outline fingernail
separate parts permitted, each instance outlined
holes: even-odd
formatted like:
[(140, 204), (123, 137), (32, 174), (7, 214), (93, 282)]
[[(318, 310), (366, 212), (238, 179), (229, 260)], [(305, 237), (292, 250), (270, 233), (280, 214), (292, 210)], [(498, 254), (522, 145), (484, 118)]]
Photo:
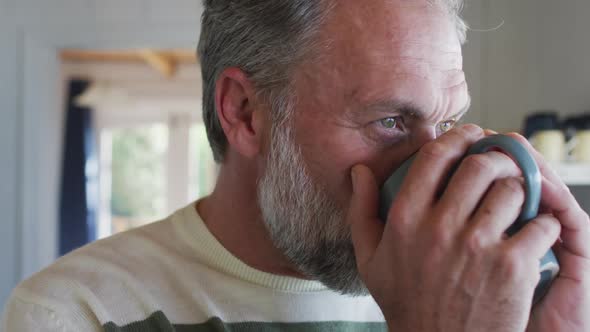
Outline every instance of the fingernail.
[(474, 124), (468, 123), (463, 125), (462, 126), (461, 128), (470, 134), (473, 135), (481, 136), (484, 131), (482, 128)]

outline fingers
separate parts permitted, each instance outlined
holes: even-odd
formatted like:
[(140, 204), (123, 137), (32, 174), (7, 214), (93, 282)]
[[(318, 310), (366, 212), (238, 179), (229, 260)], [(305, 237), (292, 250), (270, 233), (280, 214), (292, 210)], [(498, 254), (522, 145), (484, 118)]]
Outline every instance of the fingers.
[(447, 182), (447, 177), (455, 165), (465, 154), (468, 148), (475, 142), (484, 137), (484, 132), (480, 127), (473, 125), (465, 125), (450, 131), (439, 138), (423, 146), (417, 154), (416, 159), (411, 167), (399, 193), (400, 200), (404, 200), (402, 206), (410, 205), (417, 210), (424, 210), (429, 209), (436, 200), (441, 187)]
[[(510, 177), (515, 177), (520, 176), (521, 170), (510, 157), (505, 154), (500, 152), (493, 151), (485, 153), (472, 155), (464, 159), (451, 179), (440, 200), (439, 206), (454, 206), (452, 209), (454, 216), (453, 220), (464, 220), (471, 216), (475, 211), (479, 203), (495, 180)], [(504, 182), (500, 182), (496, 187), (495, 192), (502, 190), (504, 194), (507, 189), (517, 189), (506, 194), (512, 194), (516, 193), (518, 197), (509, 196), (512, 198), (519, 198), (523, 190), (519, 184), (510, 187)], [(494, 199), (504, 201), (506, 200), (495, 196)], [(518, 211), (523, 202), (518, 202)], [(516, 183), (509, 181), (508, 185)], [(511, 214), (516, 210), (512, 209)], [(506, 206), (511, 206), (514, 204), (510, 204)], [(495, 209), (494, 212), (499, 211)]]
[(536, 161), (544, 177), (546, 177), (550, 182), (555, 183), (563, 183), (560, 178), (557, 174), (552, 168), (544, 159), (542, 155), (537, 151), (534, 148), (531, 144), (526, 138), (521, 135), (517, 133), (508, 133), (507, 135), (517, 140), (529, 151)]
[(590, 223), (588, 220), (588, 216), (579, 205), (569, 190), (565, 190), (558, 185), (545, 180), (543, 186), (541, 204), (550, 209), (552, 213), (561, 223), (563, 227), (561, 235), (563, 246), (574, 254), (581, 257), (590, 258)]
[(353, 186), (353, 192), (347, 217), (348, 221), (351, 226), (352, 237), (358, 268), (362, 271), (365, 264), (370, 260), (379, 244), (383, 233), (384, 225), (378, 218), (378, 187), (372, 171), (368, 168), (362, 165), (358, 165), (352, 168), (351, 174)]
[(588, 215), (584, 212), (568, 188), (557, 174), (544, 159), (523, 136), (515, 133), (508, 134), (520, 142), (532, 155), (535, 159), (539, 167), (544, 178), (543, 183), (541, 205), (545, 211), (549, 210), (560, 222), (563, 227), (561, 237), (563, 241), (563, 247), (578, 256), (590, 258), (590, 223)]
[(502, 238), (505, 231), (518, 217), (525, 197), (523, 185), (521, 180), (514, 178), (506, 178), (495, 181), (488, 193), (482, 201), (480, 206), (475, 213), (470, 226), (470, 231), (479, 234), (477, 238), (486, 242), (484, 245), (494, 243), (498, 243)]
[(552, 248), (561, 267), (560, 277), (565, 278), (578, 282), (582, 283), (588, 282), (585, 280), (590, 280), (590, 260), (586, 259), (581, 259), (570, 251), (563, 247), (563, 243), (558, 242)]
[(546, 253), (555, 243), (559, 237), (561, 229), (559, 221), (554, 217), (550, 215), (541, 215), (526, 224), (522, 229), (506, 241), (507, 245), (524, 255), (530, 255), (537, 259), (541, 259)]

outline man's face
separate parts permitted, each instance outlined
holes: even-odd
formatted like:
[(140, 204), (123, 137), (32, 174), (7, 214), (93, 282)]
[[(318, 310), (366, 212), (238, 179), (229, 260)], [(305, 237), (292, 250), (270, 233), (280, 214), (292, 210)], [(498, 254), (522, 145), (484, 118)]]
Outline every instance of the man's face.
[(291, 260), (304, 272), (343, 292), (362, 293), (355, 267), (349, 228), (344, 219), (351, 193), (350, 169), (359, 162), (371, 167), (380, 184), (404, 160), (426, 143), (451, 128), (468, 107), (469, 98), (462, 66), (461, 48), (454, 22), (443, 9), (426, 1), (340, 1), (331, 14), (321, 34), (321, 39), (327, 47), (318, 60), (302, 65), (295, 76), (296, 100), (293, 119), (283, 128), (274, 128), (270, 155), (259, 191), (264, 218), (275, 241)]

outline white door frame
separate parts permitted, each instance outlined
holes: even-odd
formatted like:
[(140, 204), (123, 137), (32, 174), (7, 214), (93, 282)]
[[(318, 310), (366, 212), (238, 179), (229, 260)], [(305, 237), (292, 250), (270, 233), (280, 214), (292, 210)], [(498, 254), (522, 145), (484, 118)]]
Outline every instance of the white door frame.
[(92, 25), (73, 25), (29, 27), (25, 33), (23, 49), (23, 78), (21, 90), (22, 106), (22, 129), (20, 138), (23, 143), (23, 151), (20, 178), (23, 190), (20, 194), (21, 240), (20, 252), (21, 256), (20, 278), (26, 277), (54, 261), (58, 253), (58, 226), (61, 155), (64, 116), (63, 105), (64, 87), (61, 86), (59, 53), (60, 49), (73, 47), (99, 49), (154, 47), (159, 48), (177, 48), (196, 47), (201, 27), (196, 23), (157, 24), (153, 22), (113, 23), (100, 25), (96, 23)]

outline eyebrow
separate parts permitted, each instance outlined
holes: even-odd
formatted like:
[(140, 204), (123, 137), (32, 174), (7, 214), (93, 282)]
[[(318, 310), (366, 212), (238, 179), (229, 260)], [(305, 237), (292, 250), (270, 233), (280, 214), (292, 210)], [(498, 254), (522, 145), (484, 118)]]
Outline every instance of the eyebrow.
[[(382, 100), (369, 104), (367, 110), (381, 113), (390, 114), (394, 112), (405, 117), (423, 121), (426, 117), (426, 112), (422, 108), (411, 102), (392, 99), (393, 100)], [(463, 108), (457, 113), (446, 119), (441, 120), (446, 121), (453, 119), (459, 119), (469, 111), (471, 104), (471, 97), (468, 96), (467, 102)]]

